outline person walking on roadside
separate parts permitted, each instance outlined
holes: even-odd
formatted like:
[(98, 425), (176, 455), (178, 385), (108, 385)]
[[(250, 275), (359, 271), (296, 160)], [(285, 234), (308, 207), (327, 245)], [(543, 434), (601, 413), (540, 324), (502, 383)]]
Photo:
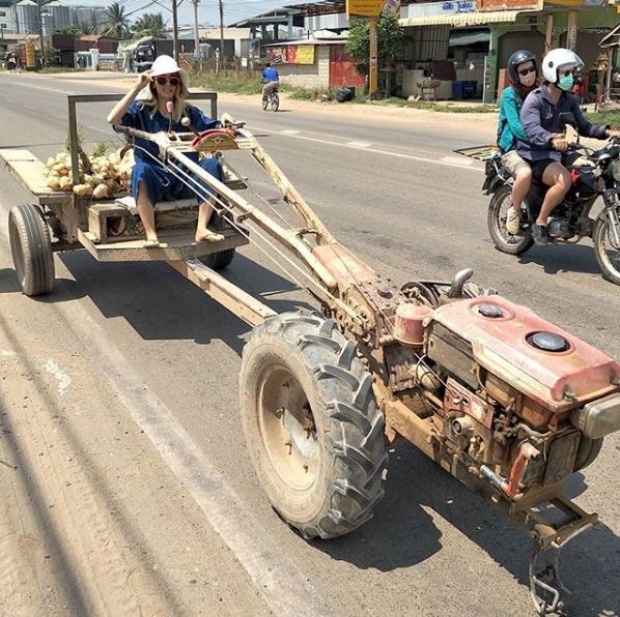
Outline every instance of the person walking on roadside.
[(509, 57), (507, 67), (510, 85), (503, 90), (500, 104), (497, 141), (502, 157), (502, 165), (514, 179), (509, 207), (507, 211), (506, 229), (510, 235), (518, 235), (520, 227), (520, 214), (523, 202), (531, 186), (532, 172), (530, 164), (516, 152), (517, 140), (527, 141), (527, 137), (520, 119), (520, 113), (523, 102), (528, 94), (536, 87), (538, 74), (538, 70), (535, 55), (523, 49), (515, 52)]

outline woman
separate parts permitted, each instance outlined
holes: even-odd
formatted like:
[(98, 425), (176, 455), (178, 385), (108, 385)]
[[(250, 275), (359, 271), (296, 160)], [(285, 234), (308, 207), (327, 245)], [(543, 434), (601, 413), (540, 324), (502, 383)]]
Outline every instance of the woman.
[[(170, 56), (162, 55), (157, 58), (149, 71), (140, 74), (137, 82), (115, 106), (106, 119), (112, 124), (120, 124), (152, 133), (169, 130), (183, 132), (188, 131), (181, 123), (181, 118), (188, 117), (193, 128), (198, 131), (220, 127), (220, 123), (207, 117), (197, 108), (185, 102), (189, 84), (189, 77)], [(165, 169), (158, 156), (158, 145), (136, 137), (134, 153), (136, 163), (132, 171), (131, 192), (136, 201), (139, 214), (145, 229), (147, 247), (159, 247), (154, 218), (154, 204), (166, 199), (177, 199), (189, 197), (191, 192), (182, 182)], [(200, 204), (195, 242), (223, 240), (223, 236), (208, 229), (207, 225), (211, 217), (215, 200), (212, 189), (201, 183), (201, 193), (211, 196)], [(188, 156), (194, 160), (205, 170), (219, 180), (223, 182), (223, 173), (220, 161), (215, 157), (198, 160), (198, 153)], [(173, 105), (171, 119), (167, 106), (171, 101)]]
[(524, 99), (535, 88), (538, 74), (535, 56), (530, 51), (520, 50), (510, 56), (507, 67), (510, 84), (502, 93), (500, 108), (498, 130), (498, 145), (502, 154), (502, 163), (504, 167), (514, 178), (510, 203), (507, 213), (506, 228), (509, 234), (515, 235), (519, 234), (521, 205), (529, 190), (532, 178), (532, 171), (530, 165), (516, 152), (517, 140), (528, 140), (520, 120), (520, 112)]

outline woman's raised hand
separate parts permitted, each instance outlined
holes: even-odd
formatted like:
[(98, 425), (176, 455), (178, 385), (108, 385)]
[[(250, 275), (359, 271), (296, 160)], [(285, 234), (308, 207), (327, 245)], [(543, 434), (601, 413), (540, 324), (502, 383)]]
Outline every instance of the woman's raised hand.
[(137, 81), (136, 86), (137, 89), (141, 89), (145, 87), (151, 82), (150, 71), (146, 71), (141, 73), (140, 74), (139, 72)]

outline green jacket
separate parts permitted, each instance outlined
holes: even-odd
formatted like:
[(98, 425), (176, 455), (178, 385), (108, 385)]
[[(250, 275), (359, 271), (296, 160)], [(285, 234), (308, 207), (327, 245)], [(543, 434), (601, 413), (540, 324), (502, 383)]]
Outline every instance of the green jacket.
[(513, 86), (506, 87), (502, 94), (500, 105), (497, 140), (497, 144), (503, 154), (516, 148), (516, 139), (527, 142), (528, 139), (520, 119), (520, 115), (521, 107), (523, 102)]

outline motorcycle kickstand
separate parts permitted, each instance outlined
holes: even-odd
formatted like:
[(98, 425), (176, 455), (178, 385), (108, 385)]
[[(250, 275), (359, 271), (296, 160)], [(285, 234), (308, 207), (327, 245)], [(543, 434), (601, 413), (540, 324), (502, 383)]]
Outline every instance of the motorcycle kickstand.
[(547, 549), (554, 551), (552, 562), (539, 572), (536, 570), (539, 557), (543, 551), (537, 534), (533, 533), (533, 544), (529, 567), (529, 579), (531, 596), (539, 617), (553, 614), (563, 616), (563, 602), (561, 598), (561, 593), (572, 594), (571, 590), (564, 585), (560, 577), (559, 566), (559, 560), (560, 556), (559, 549)]

